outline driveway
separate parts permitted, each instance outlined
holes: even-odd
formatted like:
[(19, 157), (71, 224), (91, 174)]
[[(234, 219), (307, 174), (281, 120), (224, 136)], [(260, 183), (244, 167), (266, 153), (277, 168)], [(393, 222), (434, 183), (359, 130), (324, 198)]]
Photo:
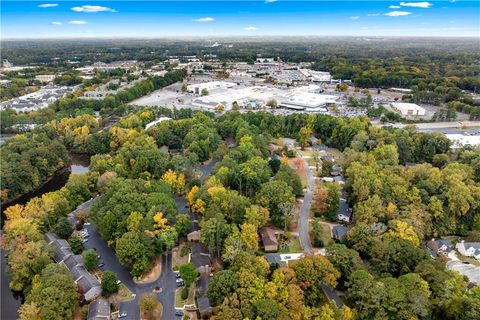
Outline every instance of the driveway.
[(299, 238), (301, 246), (304, 251), (313, 249), (310, 239), (309, 234), (309, 218), (311, 205), (313, 198), (313, 192), (315, 183), (313, 174), (306, 160), (302, 157), (301, 151), (297, 150), (298, 154), (303, 158), (305, 171), (307, 178), (307, 187), (304, 194), (304, 199), (300, 210), (299, 221)]

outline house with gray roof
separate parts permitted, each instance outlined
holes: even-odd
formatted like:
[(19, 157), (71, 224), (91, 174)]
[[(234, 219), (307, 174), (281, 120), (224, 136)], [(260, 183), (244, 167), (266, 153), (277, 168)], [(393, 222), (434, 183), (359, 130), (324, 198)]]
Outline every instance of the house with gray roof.
[(432, 258), (436, 258), (438, 254), (447, 255), (453, 250), (452, 242), (449, 240), (436, 239), (432, 238), (431, 240), (426, 243), (427, 250), (431, 256)]
[(110, 314), (110, 303), (105, 299), (101, 298), (91, 302), (89, 305), (88, 311), (87, 320), (109, 320), (111, 319)]
[(65, 259), (62, 263), (67, 267), (67, 269), (71, 270), (75, 267), (80, 266), (84, 266), (83, 259), (81, 255), (70, 255), (69, 257)]
[(208, 284), (210, 279), (209, 275), (201, 275), (197, 281), (196, 286), (196, 297), (198, 312), (201, 318), (208, 318), (212, 313), (213, 309), (207, 296), (206, 295), (208, 288)]
[(54, 257), (55, 261), (65, 266), (69, 271), (77, 286), (87, 301), (94, 299), (101, 294), (101, 286), (99, 281), (91, 274), (86, 269), (83, 262), (83, 258), (79, 255), (74, 255), (68, 242), (63, 239), (59, 239), (52, 233), (48, 233), (43, 237), (47, 243), (55, 249)]
[(84, 272), (82, 276), (76, 281), (77, 286), (81, 292), (84, 296), (85, 300), (89, 301), (94, 299), (99, 296), (100, 296), (102, 291), (100, 282), (91, 274), (87, 272)]
[(468, 257), (472, 257), (478, 260), (480, 260), (480, 242), (465, 242), (463, 239), (462, 241), (456, 244), (456, 249), (463, 255)]
[(332, 229), (332, 235), (334, 239), (341, 242), (346, 235), (349, 229), (345, 226), (340, 225), (338, 226), (334, 226)]

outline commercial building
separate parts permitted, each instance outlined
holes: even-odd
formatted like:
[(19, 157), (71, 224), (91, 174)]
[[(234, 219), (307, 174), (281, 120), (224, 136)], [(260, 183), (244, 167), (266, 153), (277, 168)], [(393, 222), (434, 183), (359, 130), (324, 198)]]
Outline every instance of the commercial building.
[(201, 94), (204, 89), (208, 91), (219, 89), (226, 89), (231, 88), (237, 86), (237, 83), (224, 81), (212, 81), (210, 82), (200, 83), (196, 84), (192, 84), (187, 86), (187, 91), (191, 93), (197, 94)]
[(34, 79), (44, 83), (48, 83), (53, 81), (55, 79), (56, 75), (36, 75)]
[(214, 109), (219, 105), (223, 105), (227, 111), (236, 103), (242, 108), (257, 109), (266, 106), (269, 101), (274, 100), (278, 103), (276, 106), (295, 110), (311, 112), (325, 112), (328, 105), (337, 103), (338, 97), (334, 95), (330, 95), (320, 94), (321, 88), (312, 84), (311, 86), (304, 86), (291, 89), (284, 89), (268, 86), (256, 86), (241, 88), (230, 88), (213, 93), (206, 96), (202, 96), (197, 98), (192, 101), (192, 105), (201, 108), (210, 109)]
[(422, 116), (425, 116), (426, 112), (425, 109), (416, 104), (412, 103), (395, 102), (390, 104), (391, 109), (404, 117), (409, 118), (414, 118)]
[(328, 72), (317, 71), (309, 69), (300, 69), (299, 71), (309, 80), (312, 82), (316, 82), (323, 83), (330, 82), (332, 79), (331, 74)]

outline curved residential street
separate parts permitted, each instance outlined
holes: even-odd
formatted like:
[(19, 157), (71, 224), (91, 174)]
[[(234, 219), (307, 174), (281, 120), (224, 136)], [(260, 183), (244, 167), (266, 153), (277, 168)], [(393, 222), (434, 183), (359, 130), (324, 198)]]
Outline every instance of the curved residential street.
[(309, 235), (309, 220), (310, 210), (312, 202), (315, 183), (313, 174), (306, 160), (302, 155), (300, 150), (297, 150), (298, 154), (302, 157), (304, 164), (305, 171), (307, 178), (307, 187), (304, 194), (304, 199), (300, 210), (299, 219), (299, 238), (302, 249), (305, 251), (313, 249), (312, 246)]

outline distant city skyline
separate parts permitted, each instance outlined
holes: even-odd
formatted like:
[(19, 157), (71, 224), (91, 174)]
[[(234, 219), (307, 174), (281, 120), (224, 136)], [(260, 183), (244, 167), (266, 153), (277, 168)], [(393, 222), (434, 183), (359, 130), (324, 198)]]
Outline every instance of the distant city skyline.
[(114, 38), (131, 37), (136, 38), (242, 36), (373, 36), (480, 37), (480, 7), (477, 1), (297, 1), (268, 0), (264, 1), (69, 1), (55, 1), (2, 1), (1, 14), (1, 39), (26, 38), (32, 39), (49, 38)]

